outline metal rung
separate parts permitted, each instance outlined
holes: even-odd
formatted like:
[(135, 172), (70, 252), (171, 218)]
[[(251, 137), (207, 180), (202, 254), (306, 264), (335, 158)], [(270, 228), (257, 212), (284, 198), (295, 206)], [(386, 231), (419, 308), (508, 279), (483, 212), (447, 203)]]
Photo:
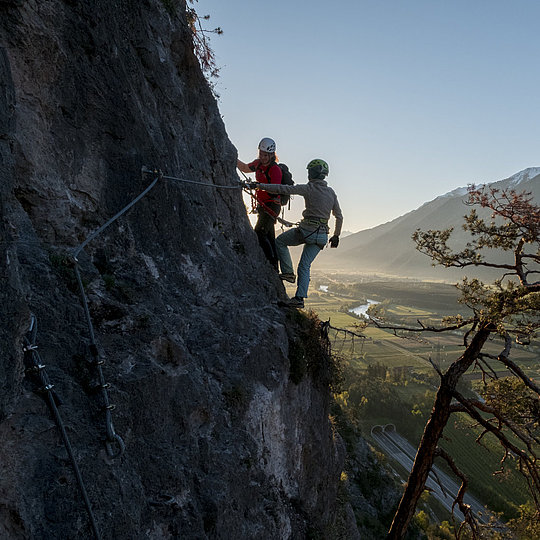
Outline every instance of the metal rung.
[(37, 364), (29, 367), (24, 370), (28, 373), (38, 373), (42, 370), (45, 369), (46, 365), (41, 364)]

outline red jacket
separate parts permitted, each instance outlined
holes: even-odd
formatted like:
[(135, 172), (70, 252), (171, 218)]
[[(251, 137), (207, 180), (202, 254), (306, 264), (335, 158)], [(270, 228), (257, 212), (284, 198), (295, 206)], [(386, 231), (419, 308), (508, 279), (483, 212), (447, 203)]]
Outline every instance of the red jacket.
[[(282, 173), (280, 168), (274, 161), (267, 167), (261, 165), (259, 158), (248, 164), (248, 167), (255, 172), (255, 178), (257, 182), (262, 183), (281, 184), (282, 178)], [(279, 196), (260, 190), (256, 190), (256, 199), (261, 203), (279, 202)], [(270, 178), (270, 182), (268, 182), (266, 172)]]

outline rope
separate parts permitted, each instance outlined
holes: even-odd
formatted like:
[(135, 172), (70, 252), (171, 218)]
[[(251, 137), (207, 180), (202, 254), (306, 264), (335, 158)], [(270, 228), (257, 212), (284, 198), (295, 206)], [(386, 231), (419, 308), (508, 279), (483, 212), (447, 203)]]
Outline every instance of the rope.
[[(109, 456), (114, 458), (123, 454), (125, 450), (125, 444), (122, 438), (115, 432), (111, 412), (116, 407), (110, 403), (107, 390), (110, 385), (105, 380), (102, 367), (105, 360), (100, 359), (92, 321), (88, 305), (88, 301), (80, 273), (78, 257), (85, 247), (138, 202), (163, 178), (175, 181), (223, 189), (242, 189), (254, 198), (253, 194), (242, 184), (235, 186), (223, 186), (194, 181), (171, 176), (164, 176), (162, 172), (153, 171), (156, 175), (151, 184), (129, 203), (89, 236), (76, 248), (72, 252), (72, 260), (90, 337), (90, 350), (97, 373), (105, 413), (106, 431), (107, 437), (105, 445)], [(35, 343), (37, 334), (37, 318), (32, 314), (29, 332), (32, 339), (25, 337), (23, 350), (28, 360), (29, 367), (27, 372), (38, 376), (42, 389), (46, 394), (48, 403), (61, 434), (73, 468), (86, 508), (94, 535), (96, 540), (102, 540), (87, 491), (62, 419), (57, 406), (58, 397), (54, 391), (42, 362)], [(288, 227), (294, 226), (277, 215), (263, 203), (259, 203), (267, 212)], [(143, 166), (142, 171), (143, 176), (150, 171)], [(9, 242), (2, 239), (1, 244)]]
[[(161, 179), (173, 180), (173, 181), (198, 185), (220, 189), (243, 189), (254, 199), (254, 195), (246, 188), (244, 183), (234, 186), (217, 185), (171, 176), (166, 176), (160, 171), (152, 170), (142, 166), (141, 173), (144, 180), (146, 174), (154, 174), (155, 177), (151, 184), (129, 203), (84, 240), (81, 244), (72, 251), (72, 259), (76, 278), (78, 285), (90, 339), (90, 352), (93, 358), (92, 363), (97, 372), (98, 380), (98, 386), (100, 390), (105, 414), (106, 432), (106, 446), (107, 452), (111, 458), (119, 457), (125, 450), (125, 443), (115, 430), (113, 425), (111, 412), (116, 407), (110, 403), (107, 389), (111, 386), (105, 380), (102, 367), (105, 362), (100, 356), (97, 345), (92, 321), (88, 305), (88, 301), (80, 273), (78, 257), (86, 246), (142, 199), (157, 183)], [(296, 225), (281, 218), (267, 206), (259, 201), (261, 207), (279, 222), (288, 227)]]
[[(116, 407), (110, 403), (108, 392), (109, 384), (105, 380), (102, 367), (105, 361), (99, 358), (99, 353), (95, 338), (95, 335), (89, 310), (87, 298), (82, 281), (78, 265), (76, 262), (74, 268), (77, 280), (90, 337), (90, 351), (93, 358), (92, 364), (95, 368), (97, 372), (99, 384), (98, 386), (100, 390), (103, 403), (103, 409), (105, 413), (106, 437), (105, 445), (108, 454), (112, 459), (121, 456), (125, 450), (125, 444), (123, 440), (115, 431), (112, 419), (111, 411)], [(114, 445), (117, 445), (117, 450), (114, 449)]]
[(36, 343), (37, 331), (37, 318), (31, 313), (31, 322), (29, 330), (30, 338), (25, 337), (23, 349), (28, 367), (26, 370), (27, 375), (33, 375), (37, 377), (41, 386), (40, 390), (46, 394), (46, 399), (54, 417), (56, 425), (60, 431), (64, 444), (69, 456), (85, 505), (90, 521), (94, 536), (96, 540), (101, 540), (101, 536), (97, 524), (92, 508), (90, 500), (68, 436), (62, 419), (57, 406), (58, 397), (53, 389), (54, 385), (51, 384), (44, 365), (38, 352)]
[(176, 177), (168, 176), (161, 176), (166, 179), (178, 181), (183, 183), (187, 183), (205, 186), (208, 187), (213, 187), (219, 189), (243, 189), (242, 183), (236, 186), (231, 186), (219, 185), (202, 182), (194, 181)]
[(277, 214), (263, 202), (257, 200), (255, 196), (249, 189), (244, 186), (242, 186), (244, 192), (248, 194), (252, 199), (257, 202), (257, 205), (261, 206), (269, 215), (275, 218), (278, 222), (287, 227), (292, 227), (297, 226), (300, 222), (293, 223), (282, 218)]
[[(78, 257), (81, 252), (87, 245), (107, 228), (124, 214), (149, 192), (163, 176), (162, 172), (154, 171), (155, 177), (151, 184), (142, 192), (98, 229), (88, 236), (86, 240), (73, 251), (72, 256), (74, 266), (74, 270), (78, 285), (90, 338), (90, 352), (93, 359), (92, 364), (96, 370), (98, 378), (98, 385), (103, 403), (103, 410), (105, 414), (106, 436), (106, 440), (105, 444), (108, 455), (112, 458), (120, 457), (125, 452), (125, 444), (122, 438), (116, 432), (113, 424), (111, 411), (116, 407), (110, 403), (107, 389), (111, 386), (105, 380), (102, 367), (106, 361), (100, 359), (92, 321), (88, 305), (88, 301), (80, 273)], [(145, 174), (151, 172), (144, 166), (141, 171), (143, 179)]]
[[(77, 248), (73, 251), (73, 256), (75, 260), (80, 252), (84, 249), (85, 246), (107, 228), (115, 221), (125, 213), (141, 199), (154, 187), (157, 182), (163, 176), (160, 172), (151, 184), (140, 194), (132, 201), (93, 233)], [(142, 173), (144, 178), (144, 173), (149, 172), (143, 167)]]

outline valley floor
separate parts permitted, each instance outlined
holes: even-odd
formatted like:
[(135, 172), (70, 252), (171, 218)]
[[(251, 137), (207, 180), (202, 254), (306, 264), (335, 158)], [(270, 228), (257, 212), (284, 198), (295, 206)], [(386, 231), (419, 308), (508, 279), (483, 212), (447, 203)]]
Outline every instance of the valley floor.
[[(351, 311), (361, 306), (394, 324), (402, 326), (417, 326), (417, 319), (425, 324), (440, 325), (443, 316), (456, 314), (464, 309), (457, 302), (457, 290), (449, 284), (362, 278), (360, 282), (357, 276), (337, 276), (314, 273), (304, 309), (314, 311), (322, 321), (329, 321), (333, 329), (333, 353), (341, 358), (344, 369), (342, 392), (335, 397), (358, 425), (364, 437), (383, 453), (392, 469), (405, 482), (408, 466), (395, 460), (387, 437), (373, 436), (372, 426), (393, 424), (399, 432), (392, 435), (403, 443), (398, 448), (408, 447), (410, 455), (417, 444), (430, 411), (438, 384), (438, 377), (432, 364), (443, 370), (462, 353), (463, 334), (459, 332), (413, 335), (404, 338), (391, 331), (365, 325), (362, 317)], [(465, 416), (457, 415), (454, 423), (447, 426), (443, 445), (470, 479), (470, 495), (479, 498), (477, 512), (485, 504), (492, 512), (501, 512), (504, 519), (515, 518), (518, 506), (527, 502), (526, 482), (511, 464), (503, 475), (499, 474), (501, 451), (496, 441), (487, 436), (480, 445), (474, 442), (479, 432)], [(540, 382), (539, 344), (534, 342), (528, 346), (514, 347), (511, 358), (532, 378)], [(430, 515), (441, 521), (451, 519), (449, 511), (432, 494), (426, 500)], [(475, 386), (482, 383), (483, 372), (474, 368), (464, 378), (462, 390), (477, 396)], [(494, 340), (488, 344), (488, 351), (495, 355), (503, 349), (502, 341)], [(287, 293), (294, 296), (294, 286), (287, 284)], [(493, 366), (501, 377), (507, 375), (505, 371)], [(441, 475), (447, 476), (452, 473), (443, 466)], [(348, 330), (356, 335), (347, 334), (339, 329)]]

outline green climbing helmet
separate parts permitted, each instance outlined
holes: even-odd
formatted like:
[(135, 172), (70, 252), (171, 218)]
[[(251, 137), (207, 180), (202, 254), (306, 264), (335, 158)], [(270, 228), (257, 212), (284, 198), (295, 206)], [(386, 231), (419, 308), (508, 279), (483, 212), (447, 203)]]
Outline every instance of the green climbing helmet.
[(313, 159), (308, 163), (307, 167), (308, 173), (308, 177), (311, 179), (324, 179), (329, 173), (329, 168), (328, 163), (321, 159)]

